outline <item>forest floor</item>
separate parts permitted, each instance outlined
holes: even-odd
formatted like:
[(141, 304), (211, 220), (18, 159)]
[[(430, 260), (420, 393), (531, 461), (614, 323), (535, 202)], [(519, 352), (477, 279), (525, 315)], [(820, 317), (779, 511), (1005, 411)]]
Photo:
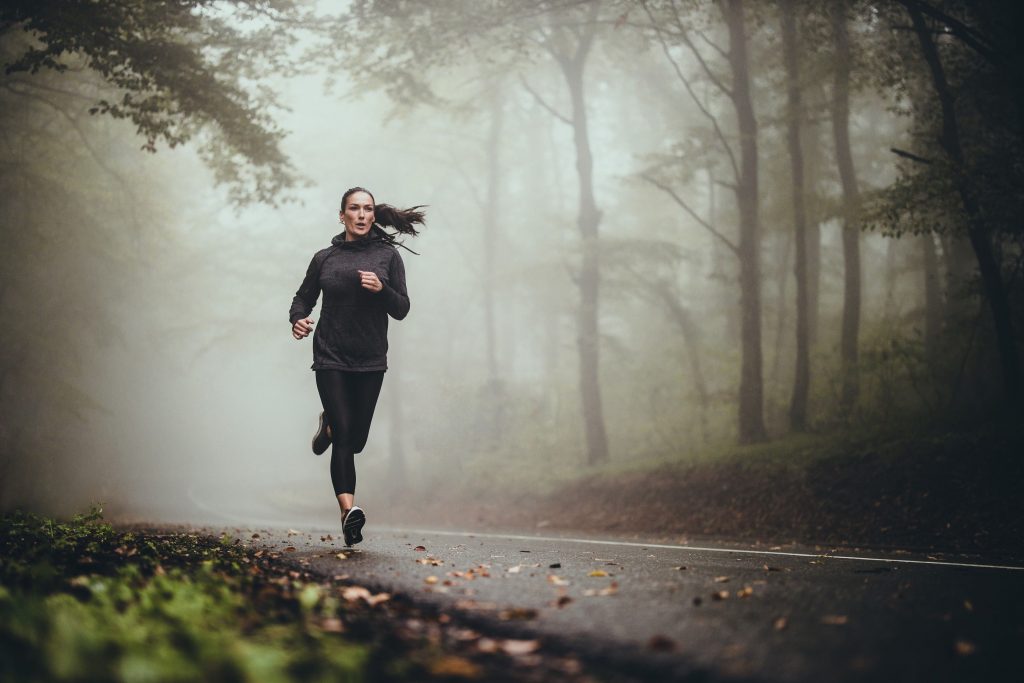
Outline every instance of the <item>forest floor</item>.
[(399, 505), (389, 513), (396, 520), (412, 517), (434, 525), (494, 529), (542, 529), (599, 533), (686, 543), (709, 537), (717, 542), (817, 545), (830, 547), (896, 549), (975, 556), (995, 560), (1024, 560), (1024, 495), (1024, 433), (1018, 425), (897, 435), (890, 433), (809, 436), (734, 450), (729, 456), (689, 463), (642, 465), (629, 469), (599, 471), (543, 493), (489, 491), (453, 502), (449, 497), (405, 498), (408, 510)]

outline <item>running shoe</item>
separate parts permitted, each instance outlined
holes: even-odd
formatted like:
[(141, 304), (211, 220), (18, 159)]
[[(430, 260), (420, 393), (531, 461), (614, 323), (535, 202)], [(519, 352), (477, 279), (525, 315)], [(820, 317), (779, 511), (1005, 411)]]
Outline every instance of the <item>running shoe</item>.
[(314, 454), (319, 455), (325, 452), (328, 447), (331, 443), (331, 436), (329, 433), (329, 426), (326, 420), (323, 412), (321, 412), (319, 418), (319, 423), (317, 431), (312, 440), (312, 450)]
[(344, 539), (346, 546), (351, 546), (362, 541), (361, 529), (364, 525), (366, 520), (365, 513), (357, 506), (353, 506), (344, 517), (342, 522)]

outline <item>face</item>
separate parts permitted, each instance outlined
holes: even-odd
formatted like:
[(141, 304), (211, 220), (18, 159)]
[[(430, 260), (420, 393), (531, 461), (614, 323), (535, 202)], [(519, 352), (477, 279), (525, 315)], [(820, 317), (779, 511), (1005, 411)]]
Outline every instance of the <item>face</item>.
[(368, 193), (360, 191), (352, 194), (347, 198), (343, 211), (339, 215), (344, 224), (347, 240), (365, 238), (369, 233), (374, 223), (374, 200)]

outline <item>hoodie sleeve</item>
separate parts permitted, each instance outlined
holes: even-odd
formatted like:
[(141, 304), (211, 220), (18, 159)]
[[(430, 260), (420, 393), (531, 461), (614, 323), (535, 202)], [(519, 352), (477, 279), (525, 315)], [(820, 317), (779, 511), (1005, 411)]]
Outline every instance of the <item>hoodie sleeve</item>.
[(402, 257), (395, 249), (389, 267), (389, 282), (384, 284), (380, 294), (385, 297), (385, 309), (390, 316), (398, 321), (406, 317), (410, 309), (410, 303), (407, 291), (404, 264)]
[(324, 252), (318, 252), (312, 259), (302, 282), (292, 301), (289, 313), (290, 323), (294, 325), (295, 321), (307, 317), (315, 306), (320, 294), (319, 278), (321, 266), (324, 259)]

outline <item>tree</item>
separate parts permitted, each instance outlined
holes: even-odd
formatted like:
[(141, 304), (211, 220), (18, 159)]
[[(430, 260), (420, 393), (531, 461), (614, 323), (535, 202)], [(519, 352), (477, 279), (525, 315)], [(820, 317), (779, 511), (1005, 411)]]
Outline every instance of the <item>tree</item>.
[(801, 432), (807, 426), (807, 407), (810, 382), (810, 364), (809, 357), (810, 335), (809, 287), (807, 247), (807, 222), (804, 201), (805, 188), (803, 151), (801, 141), (803, 113), (799, 67), (796, 21), (793, 0), (780, 0), (779, 4), (787, 88), (787, 140), (791, 165), (792, 204), (796, 254), (794, 273), (796, 278), (796, 369), (790, 411), (790, 428)]
[(843, 412), (848, 413), (853, 409), (859, 394), (858, 349), (861, 311), (860, 206), (860, 195), (851, 151), (849, 135), (849, 115), (851, 51), (847, 20), (847, 0), (833, 0), (830, 8), (835, 49), (834, 80), (831, 115), (836, 158), (842, 187), (843, 220), (842, 235), (844, 266), (844, 286), (842, 328), (840, 345), (841, 365), (841, 386), (840, 405)]
[[(753, 443), (766, 439), (763, 411), (763, 358), (762, 345), (760, 239), (757, 125), (751, 94), (751, 79), (744, 6), (741, 0), (724, 0), (719, 6), (729, 37), (729, 49), (713, 48), (728, 62), (731, 80), (728, 85), (715, 73), (696, 46), (678, 3), (673, 0), (665, 3), (643, 2), (650, 24), (676, 74), (704, 116), (710, 121), (722, 152), (727, 158), (735, 181), (731, 184), (739, 214), (738, 241), (732, 241), (699, 216), (680, 195), (664, 182), (648, 173), (644, 177), (671, 196), (678, 205), (727, 247), (737, 257), (740, 267), (740, 307), (741, 367), (738, 408), (738, 433), (740, 443)], [(715, 89), (730, 100), (736, 117), (739, 152), (738, 157), (717, 118), (698, 98), (690, 81), (670, 53), (669, 41), (686, 46), (699, 64), (705, 76)]]
[(143, 0), (104, 0), (67, 2), (62, 0), (14, 0), (0, 5), (0, 35), (6, 59), (3, 87), (11, 95), (25, 97), (53, 94), (52, 88), (35, 77), (41, 70), (67, 74), (89, 71), (98, 75), (109, 86), (89, 107), (89, 112), (131, 121), (144, 141), (143, 149), (154, 153), (161, 142), (172, 148), (188, 141), (201, 129), (206, 133), (202, 154), (215, 173), (216, 180), (227, 185), (236, 204), (256, 200), (275, 205), (298, 177), (279, 145), (284, 134), (275, 124), (271, 115), (277, 106), (273, 94), (265, 88), (245, 88), (242, 82), (259, 77), (266, 70), (280, 72), (293, 69), (286, 51), (297, 30), (312, 26), (291, 0), (188, 0), (160, 4)]
[(884, 84), (893, 85), (906, 94), (913, 123), (911, 150), (894, 149), (903, 159), (903, 172), (897, 183), (881, 197), (879, 204), (893, 223), (901, 222), (915, 231), (941, 231), (946, 272), (953, 278), (947, 294), (947, 310), (955, 314), (960, 290), (976, 289), (974, 277), (967, 271), (965, 257), (968, 253), (975, 264), (999, 367), (1003, 394), (1011, 406), (1020, 406), (1021, 376), (1017, 346), (1019, 342), (1011, 294), (1019, 291), (1020, 283), (1004, 278), (1003, 271), (1010, 259), (1019, 259), (1024, 201), (1019, 161), (1024, 147), (1024, 71), (1018, 58), (1021, 53), (1015, 37), (1024, 23), (1024, 7), (998, 0), (971, 3), (900, 0), (881, 15), (889, 28), (879, 49), (885, 68), (880, 70)]
[(999, 263), (992, 247), (992, 229), (985, 217), (981, 201), (971, 182), (952, 90), (946, 76), (941, 57), (926, 23), (919, 3), (904, 1), (920, 46), (922, 55), (928, 67), (935, 93), (940, 105), (942, 122), (939, 142), (949, 162), (953, 183), (967, 219), (967, 233), (977, 260), (984, 290), (990, 309), (996, 333), (997, 344), (1003, 369), (1004, 391), (1010, 402), (1017, 405), (1021, 397), (1021, 378), (1010, 306)]

